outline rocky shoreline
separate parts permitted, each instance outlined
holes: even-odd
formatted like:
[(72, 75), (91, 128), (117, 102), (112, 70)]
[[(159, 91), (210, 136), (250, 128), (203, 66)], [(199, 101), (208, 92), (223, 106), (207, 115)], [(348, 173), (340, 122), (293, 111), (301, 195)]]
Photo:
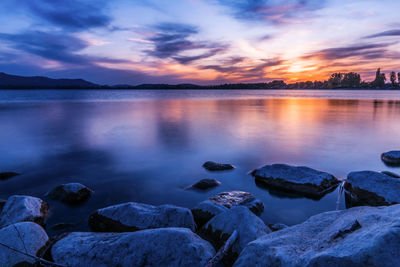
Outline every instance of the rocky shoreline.
[[(0, 266), (280, 266), (400, 266), (400, 180), (396, 173), (367, 171), (351, 172), (343, 182), (330, 174), (303, 166), (292, 166), (284, 164), (264, 165), (250, 172), (254, 179), (268, 187), (312, 199), (319, 199), (339, 186), (345, 189), (346, 210), (330, 211), (313, 216), (301, 224), (290, 226), (265, 222), (259, 218), (265, 208), (264, 203), (248, 192), (238, 191), (221, 192), (206, 199), (190, 209), (171, 205), (154, 206), (142, 203), (130, 202), (109, 206), (93, 211), (87, 222), (92, 232), (67, 232), (50, 238), (46, 232), (46, 221), (51, 212), (51, 207), (42, 199), (30, 196), (12, 195), (7, 200), (0, 203)], [(68, 205), (84, 205), (94, 191), (79, 183), (61, 184), (48, 192), (47, 197)], [(205, 190), (219, 186), (220, 182), (213, 179), (203, 179), (186, 189)], [(202, 166), (210, 171), (234, 171), (234, 165), (207, 162)], [(8, 172), (0, 177), (14, 178), (16, 173)]]

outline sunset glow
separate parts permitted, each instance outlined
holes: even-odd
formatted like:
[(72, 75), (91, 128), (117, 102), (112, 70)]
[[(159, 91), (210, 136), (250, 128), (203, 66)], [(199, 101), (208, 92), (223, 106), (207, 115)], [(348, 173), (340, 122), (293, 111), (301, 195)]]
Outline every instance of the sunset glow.
[(288, 82), (326, 80), (332, 72), (347, 72), (354, 71), (360, 73), (363, 80), (372, 80), (378, 67), (384, 72), (400, 71), (400, 45), (398, 41), (400, 34), (399, 12), (400, 2), (388, 0), (347, 1), (339, 0), (292, 0), (288, 1), (276, 0), (233, 1), (223, 0), (183, 0), (161, 1), (151, 0), (135, 1), (119, 0), (115, 1), (105, 0), (96, 1), (86, 0), (57, 1), (57, 5), (48, 0), (20, 0), (2, 0), (0, 6), (0, 71), (20, 75), (43, 75), (55, 78), (81, 78), (102, 84), (179, 83), (210, 84), (244, 82), (265, 82), (278, 79)]

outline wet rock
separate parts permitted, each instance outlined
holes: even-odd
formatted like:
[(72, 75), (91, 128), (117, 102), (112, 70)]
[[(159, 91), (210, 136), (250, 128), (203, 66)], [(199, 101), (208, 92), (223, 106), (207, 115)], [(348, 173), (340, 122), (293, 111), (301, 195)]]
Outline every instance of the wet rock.
[(188, 228), (194, 231), (196, 226), (190, 209), (169, 205), (154, 206), (140, 203), (129, 202), (100, 209), (93, 213), (89, 218), (89, 225), (93, 231), (104, 232), (124, 232), (155, 228), (172, 227), (181, 227)]
[(200, 203), (193, 208), (191, 210), (195, 221), (197, 226), (200, 227), (202, 226), (212, 218), (217, 215), (227, 210), (228, 210), (228, 208), (221, 204), (215, 203), (209, 200), (205, 200)]
[(186, 228), (161, 228), (128, 233), (82, 233), (76, 232), (68, 235), (54, 244), (51, 250), (51, 255), (55, 262), (71, 267), (78, 266), (182, 266), (201, 267), (205, 266), (207, 262), (215, 253), (214, 248), (207, 242)]
[(400, 151), (387, 151), (389, 152), (382, 153), (381, 156), (382, 161), (388, 165), (392, 165), (396, 166), (400, 165)]
[(400, 179), (378, 172), (370, 171), (361, 171), (359, 172), (352, 172), (348, 174), (345, 185), (346, 193), (346, 204), (348, 207), (362, 205), (378, 206), (383, 205), (388, 205), (400, 203)]
[(85, 186), (79, 183), (66, 183), (68, 184), (63, 184), (56, 187), (47, 194), (50, 198), (55, 200), (59, 200), (67, 204), (73, 205), (76, 204), (80, 204), (86, 201), (91, 195), (93, 191)]
[(273, 224), (267, 224), (270, 229), (275, 232), (276, 231), (277, 231), (287, 228), (288, 226), (284, 224), (280, 223), (277, 223)]
[(271, 232), (271, 231), (260, 218), (253, 214), (248, 208), (241, 206), (237, 206), (221, 213), (213, 218), (201, 229), (202, 235), (213, 243), (216, 248), (220, 248), (235, 230), (238, 232), (238, 237), (231, 250), (225, 258), (223, 263), (230, 265), (234, 262), (244, 247), (250, 242), (266, 234)]
[[(35, 256), (39, 253), (42, 248), (44, 248), (49, 239), (46, 233), (41, 226), (35, 223), (31, 222), (20, 222), (0, 229), (0, 243), (15, 249), (29, 254)], [(14, 266), (19, 264), (19, 266), (27, 266), (35, 263), (33, 258), (14, 251), (7, 248), (3, 246), (0, 246), (0, 266)]]
[(258, 199), (257, 199), (251, 194), (247, 192), (239, 191), (231, 191), (227, 192), (223, 192), (213, 196), (208, 199), (216, 204), (220, 204), (228, 208), (231, 208), (235, 206), (244, 206), (248, 207), (251, 211), (257, 215), (259, 215), (263, 212), (264, 208), (264, 206), (262, 202)]
[(326, 212), (312, 217), (303, 223), (266, 235), (252, 242), (242, 251), (234, 266), (238, 267), (245, 266), (340, 266), (400, 266), (400, 204), (388, 207), (359, 207), (341, 211)]
[(13, 177), (18, 176), (19, 174), (15, 172), (0, 172), (0, 180), (4, 180), (9, 179)]
[(0, 215), (1, 213), (1, 212), (3, 209), (6, 203), (6, 200), (1, 199), (0, 202)]
[(396, 173), (388, 171), (381, 171), (379, 172), (385, 174), (394, 178), (400, 178), (400, 175)]
[(230, 170), (236, 168), (233, 165), (229, 164), (217, 163), (212, 161), (208, 161), (203, 164), (203, 166), (204, 168), (210, 171), (217, 171)]
[(221, 182), (215, 179), (203, 179), (188, 187), (191, 188), (203, 190), (209, 189), (217, 186), (221, 184)]
[(43, 226), (48, 216), (49, 208), (47, 203), (40, 199), (35, 197), (18, 195), (14, 195), (9, 197), (0, 215), (0, 227), (3, 227), (12, 224), (25, 221), (31, 221)]
[(292, 166), (284, 164), (274, 164), (272, 165), (266, 165), (258, 169), (253, 170), (251, 174), (255, 177), (257, 182), (261, 182), (268, 187), (286, 192), (294, 193), (314, 199), (319, 199), (336, 188), (340, 181), (330, 174), (303, 166)]

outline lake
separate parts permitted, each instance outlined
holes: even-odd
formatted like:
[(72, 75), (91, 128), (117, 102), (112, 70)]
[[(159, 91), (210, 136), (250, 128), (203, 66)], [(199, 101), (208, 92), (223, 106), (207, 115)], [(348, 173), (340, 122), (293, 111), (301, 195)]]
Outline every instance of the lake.
[[(210, 196), (223, 191), (238, 190), (250, 192), (263, 201), (265, 208), (262, 219), (269, 223), (297, 224), (320, 212), (345, 208), (344, 199), (338, 199), (338, 189), (318, 201), (279, 193), (257, 185), (248, 172), (265, 164), (282, 163), (307, 166), (330, 173), (343, 180), (349, 172), (363, 170), (387, 170), (400, 173), (400, 168), (392, 168), (384, 165), (379, 157), (382, 152), (400, 148), (400, 91), (370, 91), (254, 90), (215, 91), (209, 90), (168, 91), (90, 90), (0, 90), (0, 171), (16, 171), (22, 175), (0, 182), (0, 198), (5, 199), (14, 193), (40, 197), (49, 202), (52, 211), (47, 226), (59, 223), (77, 223), (73, 230), (87, 230), (87, 218), (95, 209), (122, 202), (133, 201), (157, 205), (162, 204), (173, 204), (190, 208)], [(81, 182), (96, 191), (90, 200), (81, 206), (71, 207), (48, 199), (44, 194), (57, 185), (69, 182)], [(201, 178), (214, 178), (223, 182), (219, 187), (203, 192), (183, 189)], [(237, 169), (221, 172), (207, 172), (201, 165), (208, 160), (233, 164)]]

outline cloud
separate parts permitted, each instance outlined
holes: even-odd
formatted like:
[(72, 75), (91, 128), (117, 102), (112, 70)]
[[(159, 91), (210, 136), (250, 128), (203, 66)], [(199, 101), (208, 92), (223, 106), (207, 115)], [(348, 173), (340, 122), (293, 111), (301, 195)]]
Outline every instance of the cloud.
[(123, 60), (89, 56), (79, 54), (77, 53), (91, 45), (87, 42), (70, 34), (66, 34), (61, 32), (54, 32), (50, 33), (41, 31), (27, 31), (27, 32), (12, 34), (4, 33), (0, 33), (0, 40), (1, 40), (10, 44), (12, 48), (50, 60), (54, 60), (62, 63), (71, 64), (92, 64), (95, 62), (117, 63), (128, 62)]
[(400, 29), (396, 29), (394, 30), (390, 30), (386, 31), (371, 35), (364, 37), (365, 38), (375, 38), (379, 37), (396, 36), (400, 36)]
[(388, 50), (387, 48), (392, 44), (384, 43), (382, 44), (367, 44), (355, 45), (344, 47), (330, 48), (318, 51), (313, 53), (309, 55), (303, 56), (302, 59), (306, 59), (317, 58), (325, 60), (332, 60), (343, 59), (353, 57), (357, 57), (363, 59), (368, 59), (381, 58), (385, 57)]
[(109, 15), (105, 14), (106, 1), (102, 0), (97, 1), (91, 0), (67, 0), (69, 1), (61, 0), (23, 0), (19, 4), (24, 5), (30, 12), (30, 13), (52, 25), (61, 27), (63, 30), (78, 31), (96, 27), (106, 27), (110, 25), (112, 19)]
[[(155, 26), (154, 28), (155, 32), (154, 36), (147, 39), (148, 41), (152, 42), (154, 46), (153, 49), (145, 51), (148, 55), (162, 59), (167, 58), (171, 58), (182, 64), (187, 64), (202, 59), (211, 57), (224, 51), (228, 48), (228, 46), (217, 42), (195, 41), (188, 39), (192, 36), (198, 33), (198, 28), (191, 25), (170, 23), (163, 23)], [(192, 52), (191, 56), (184, 53), (186, 52)], [(198, 54), (193, 55), (194, 51)]]
[(217, 0), (221, 4), (230, 7), (233, 11), (233, 15), (238, 19), (252, 21), (267, 21), (279, 24), (289, 22), (293, 17), (305, 15), (303, 13), (315, 10), (323, 7), (326, 0), (278, 0), (274, 1), (266, 0), (248, 0), (244, 1), (238, 0), (234, 1), (230, 0)]
[(222, 75), (233, 76), (237, 78), (235, 79), (242, 80), (263, 80), (267, 73), (268, 67), (273, 67), (282, 65), (286, 61), (279, 59), (263, 60), (260, 62), (254, 64), (246, 65), (240, 64), (247, 59), (241, 57), (241, 60), (234, 63), (234, 61), (230, 64), (211, 65), (207, 65), (200, 67), (203, 69), (212, 69), (222, 74)]

